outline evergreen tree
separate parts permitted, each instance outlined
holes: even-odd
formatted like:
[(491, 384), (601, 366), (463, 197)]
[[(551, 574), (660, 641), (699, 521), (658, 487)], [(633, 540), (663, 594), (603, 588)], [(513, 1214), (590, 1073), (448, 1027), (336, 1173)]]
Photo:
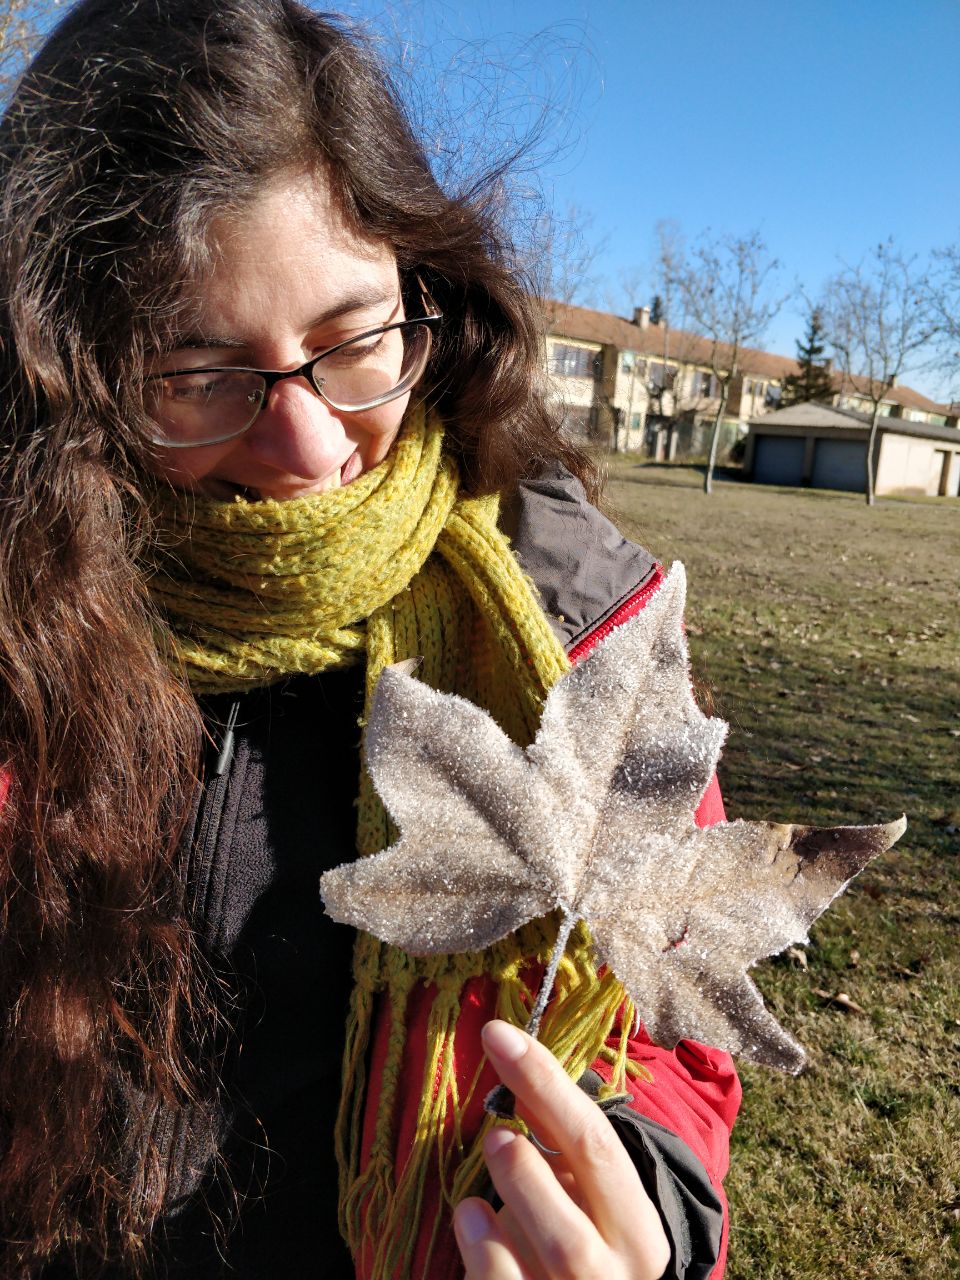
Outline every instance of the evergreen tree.
[(654, 325), (658, 325), (664, 320), (664, 311), (662, 298), (658, 293), (653, 298), (650, 316), (650, 323)]
[(831, 376), (822, 358), (825, 350), (823, 321), (819, 310), (815, 308), (810, 312), (805, 339), (797, 341), (797, 359), (800, 366), (800, 373), (784, 378), (779, 407), (786, 407), (799, 403), (813, 401), (831, 403), (834, 392)]

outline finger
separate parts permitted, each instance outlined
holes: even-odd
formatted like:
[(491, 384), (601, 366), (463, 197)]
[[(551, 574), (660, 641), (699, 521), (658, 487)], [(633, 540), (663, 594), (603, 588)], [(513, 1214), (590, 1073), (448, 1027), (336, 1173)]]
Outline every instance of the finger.
[[(510, 1243), (517, 1258), (535, 1280), (552, 1280), (541, 1265), (521, 1221), (510, 1205), (502, 1204), (496, 1215), (496, 1221), (503, 1235)], [(579, 1208), (583, 1208), (582, 1201), (572, 1175), (565, 1169), (554, 1168), (556, 1161), (550, 1160), (550, 1169), (565, 1192)]]
[[(511, 1218), (513, 1229), (521, 1231), (537, 1264), (528, 1268), (556, 1280), (580, 1280), (609, 1273), (610, 1251), (588, 1216), (573, 1202), (560, 1185), (544, 1158), (519, 1134), (509, 1129), (494, 1129), (484, 1140), (483, 1149), (491, 1179)], [(518, 1251), (521, 1257), (530, 1255), (521, 1245)]]
[(633, 1248), (638, 1238), (649, 1239), (651, 1260), (670, 1254), (658, 1212), (647, 1195), (634, 1166), (613, 1127), (595, 1103), (565, 1073), (548, 1049), (515, 1027), (498, 1020), (485, 1025), (482, 1038), (488, 1056), (506, 1086), (515, 1093), (523, 1115), (542, 1141), (561, 1152), (564, 1164), (573, 1172), (585, 1210), (610, 1246)]
[(492, 1208), (481, 1199), (469, 1198), (459, 1204), (453, 1214), (454, 1231), (466, 1271), (466, 1280), (530, 1280), (529, 1272), (521, 1264), (508, 1238), (503, 1231)]
[(552, 1280), (541, 1265), (534, 1249), (518, 1217), (510, 1206), (503, 1204), (497, 1213), (497, 1224), (503, 1234), (509, 1241), (516, 1257), (529, 1273), (533, 1280)]

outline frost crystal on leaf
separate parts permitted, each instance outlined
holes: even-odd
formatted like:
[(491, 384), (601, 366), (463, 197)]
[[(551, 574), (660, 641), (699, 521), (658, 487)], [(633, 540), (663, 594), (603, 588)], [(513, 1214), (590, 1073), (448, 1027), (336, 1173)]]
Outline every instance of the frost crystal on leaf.
[(804, 1052), (767, 1011), (746, 969), (760, 959), (807, 940), (807, 928), (870, 858), (890, 847), (905, 829), (905, 819), (886, 825), (825, 829), (742, 820), (699, 830), (693, 814), (713, 774), (728, 726), (703, 715), (693, 700), (682, 624), (686, 577), (679, 562), (646, 608), (611, 634), (549, 693), (536, 739), (525, 751), (513, 744), (486, 713), (459, 697), (436, 692), (398, 668), (387, 668), (378, 682), (367, 732), (368, 765), (378, 793), (403, 834), (390, 849), (324, 873), (321, 886), (327, 913), (417, 955), (484, 948), (527, 922), (560, 908), (566, 918), (584, 918), (593, 934), (597, 961), (609, 965), (638, 1007), (652, 1039), (668, 1046), (690, 1037), (785, 1070), (799, 1070)]

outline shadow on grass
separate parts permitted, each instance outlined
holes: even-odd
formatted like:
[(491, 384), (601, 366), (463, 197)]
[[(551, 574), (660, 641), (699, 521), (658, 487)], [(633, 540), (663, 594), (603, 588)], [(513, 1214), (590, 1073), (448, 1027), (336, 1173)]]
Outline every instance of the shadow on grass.
[[(674, 474), (664, 473), (671, 464), (643, 464), (634, 472), (620, 470), (612, 478), (621, 483), (702, 491), (706, 467), (701, 466), (679, 465), (672, 467)], [(846, 501), (865, 505), (863, 495), (855, 492), (760, 484), (752, 481), (737, 469), (714, 469), (714, 483), (729, 484), (745, 492), (770, 493), (816, 501)], [(909, 504), (900, 500), (881, 500), (877, 501), (876, 506), (901, 506)]]
[[(644, 484), (691, 489), (702, 487), (706, 473), (706, 463), (637, 462), (631, 466), (618, 465), (613, 478), (626, 483)], [(713, 477), (715, 482), (743, 483), (745, 479), (740, 468), (715, 467)]]
[[(631, 464), (617, 463), (611, 477), (624, 483), (642, 484), (689, 489), (702, 487), (706, 472), (706, 464), (702, 462), (656, 462), (644, 460)], [(752, 480), (740, 466), (717, 466), (714, 470), (714, 481), (753, 488), (759, 491), (802, 497), (818, 501), (833, 501), (837, 500), (866, 505), (864, 493), (860, 491), (758, 483)], [(935, 506), (945, 503), (943, 497), (903, 494), (889, 494), (875, 498), (874, 507)]]

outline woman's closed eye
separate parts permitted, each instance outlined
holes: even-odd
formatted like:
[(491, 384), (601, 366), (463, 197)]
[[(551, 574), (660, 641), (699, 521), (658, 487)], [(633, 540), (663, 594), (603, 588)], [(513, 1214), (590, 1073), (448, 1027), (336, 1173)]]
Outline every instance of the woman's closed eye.
[(230, 376), (222, 374), (201, 373), (196, 375), (190, 374), (181, 374), (164, 378), (162, 382), (163, 392), (166, 398), (180, 400), (204, 400), (223, 392), (230, 384)]
[(238, 371), (225, 370), (221, 372), (201, 371), (164, 377), (151, 384), (156, 390), (151, 392), (155, 411), (162, 411), (164, 405), (170, 413), (176, 408), (188, 410), (203, 410), (216, 407), (219, 412), (234, 405), (252, 405), (263, 401), (265, 388), (259, 376)]
[(395, 332), (375, 334), (368, 339), (351, 342), (323, 357), (325, 364), (329, 367), (333, 365), (347, 366), (363, 362), (385, 354), (396, 345), (397, 338)]

